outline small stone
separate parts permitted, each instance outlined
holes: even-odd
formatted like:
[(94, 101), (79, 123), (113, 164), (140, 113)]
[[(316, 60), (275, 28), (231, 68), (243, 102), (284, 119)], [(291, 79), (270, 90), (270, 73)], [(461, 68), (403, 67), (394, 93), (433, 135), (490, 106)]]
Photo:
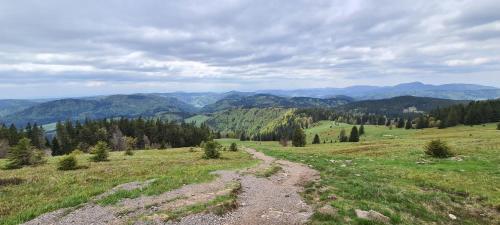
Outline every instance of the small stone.
[(342, 164), (341, 167), (346, 167), (347, 165), (346, 164)]
[(450, 219), (455, 220), (458, 218), (453, 214), (449, 213), (451, 214), (448, 215)]
[(327, 197), (329, 198), (327, 199), (333, 200), (337, 200), (337, 196), (335, 195), (331, 195)]
[(377, 221), (382, 223), (389, 224), (390, 222), (390, 218), (378, 212), (373, 210), (367, 211), (356, 209), (355, 212), (358, 218), (360, 218), (372, 221)]
[(289, 194), (285, 194), (285, 197), (290, 197), (290, 195)]
[(322, 207), (317, 210), (317, 212), (318, 212), (324, 215), (334, 216), (337, 215), (338, 211), (338, 210), (334, 208), (330, 205), (326, 205)]
[(354, 175), (360, 177), (362, 175), (358, 174), (356, 174)]

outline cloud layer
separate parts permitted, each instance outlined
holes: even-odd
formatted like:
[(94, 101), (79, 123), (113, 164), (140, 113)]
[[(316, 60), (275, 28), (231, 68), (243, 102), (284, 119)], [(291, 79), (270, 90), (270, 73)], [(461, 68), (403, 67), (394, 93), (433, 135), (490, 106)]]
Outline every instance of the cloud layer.
[(0, 98), (22, 98), (89, 95), (116, 93), (146, 92), (249, 90), (274, 88), (337, 87), (358, 84), (388, 85), (416, 80), (431, 83), (465, 82), (500, 86), (500, 5), (496, 0), (484, 1), (320, 1), (249, 1), (224, 0), (220, 1), (163, 1), (159, 0), (127, 1), (106, 1), (92, 0), (76, 2), (59, 0), (31, 1), (18, 0), (0, 4)]

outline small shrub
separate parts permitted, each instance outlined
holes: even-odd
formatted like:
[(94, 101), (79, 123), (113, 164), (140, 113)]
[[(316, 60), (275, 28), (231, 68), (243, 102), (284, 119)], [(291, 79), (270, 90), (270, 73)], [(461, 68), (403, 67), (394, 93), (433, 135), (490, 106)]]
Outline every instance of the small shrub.
[(90, 159), (95, 162), (107, 161), (108, 159), (108, 153), (110, 150), (106, 142), (100, 141), (92, 148), (92, 151), (94, 154)]
[(24, 182), (25, 180), (20, 178), (14, 177), (12, 178), (0, 178), (0, 188), (1, 186), (14, 185), (18, 185)]
[(130, 148), (126, 148), (125, 152), (124, 150), (124, 155), (129, 156), (135, 155), (134, 154), (134, 153), (132, 149)]
[(31, 153), (30, 160), (30, 165), (40, 165), (46, 163), (45, 152), (41, 150), (37, 149), (33, 149), (33, 152)]
[(76, 149), (72, 151), (71, 154), (74, 155), (80, 155), (85, 153), (79, 149)]
[(235, 143), (231, 143), (230, 147), (229, 148), (230, 151), (237, 151), (238, 149), (237, 144)]
[(73, 170), (78, 169), (78, 163), (76, 157), (72, 154), (64, 156), (59, 160), (58, 165), (58, 169), (61, 170)]
[(445, 158), (450, 157), (454, 155), (451, 151), (450, 147), (444, 142), (440, 140), (431, 140), (425, 147), (425, 153), (433, 157), (441, 158)]
[(215, 159), (220, 157), (219, 148), (220, 150), (220, 144), (214, 141), (209, 141), (204, 144), (204, 158), (211, 159)]

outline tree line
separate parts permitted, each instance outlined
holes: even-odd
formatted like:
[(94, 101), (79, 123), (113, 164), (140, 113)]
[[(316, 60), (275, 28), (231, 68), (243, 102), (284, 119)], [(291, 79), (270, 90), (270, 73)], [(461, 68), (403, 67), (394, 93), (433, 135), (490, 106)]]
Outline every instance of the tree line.
[(473, 101), (466, 105), (461, 104), (448, 107), (444, 108), (438, 108), (430, 112), (430, 116), (441, 122), (438, 127), (442, 128), (451, 127), (455, 126), (459, 124), (470, 125), (476, 125), (485, 123), (496, 122), (500, 121), (500, 100), (488, 100), (484, 101)]
[(52, 149), (52, 155), (62, 155), (70, 153), (76, 149), (83, 151), (89, 151), (90, 148), (101, 141), (106, 143), (114, 150), (120, 151), (129, 148), (137, 149), (177, 147), (198, 146), (201, 142), (210, 140), (215, 136), (206, 124), (202, 124), (199, 126), (189, 123), (179, 123), (172, 121), (165, 121), (158, 119), (147, 119), (139, 118), (135, 119), (122, 118), (118, 119), (111, 119), (93, 120), (87, 119), (82, 122), (68, 120), (64, 122), (57, 122), (54, 136), (49, 140), (42, 126), (35, 124), (28, 124), (25, 128), (19, 129), (13, 124), (8, 127), (3, 124), (0, 127), (0, 157), (5, 157), (8, 148), (17, 145), (20, 140), (26, 138), (31, 141), (31, 145), (38, 149)]

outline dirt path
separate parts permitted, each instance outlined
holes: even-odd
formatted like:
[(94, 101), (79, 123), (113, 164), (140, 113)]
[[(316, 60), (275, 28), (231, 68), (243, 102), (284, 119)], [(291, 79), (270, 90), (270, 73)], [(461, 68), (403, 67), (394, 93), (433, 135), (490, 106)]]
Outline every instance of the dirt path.
[[(299, 194), (302, 190), (302, 185), (319, 178), (318, 172), (304, 165), (282, 160), (277, 160), (260, 152), (247, 148), (246, 151), (262, 161), (258, 166), (242, 171), (220, 171), (214, 172), (220, 176), (212, 182), (208, 183), (186, 185), (181, 188), (155, 196), (144, 196), (133, 199), (125, 199), (113, 206), (101, 206), (92, 202), (85, 204), (79, 208), (58, 210), (54, 212), (47, 213), (25, 224), (146, 224), (243, 224), (247, 225), (284, 224), (304, 224), (313, 213), (313, 209), (304, 202)], [(238, 207), (234, 210), (221, 216), (210, 213), (200, 213), (187, 216), (175, 221), (170, 220), (166, 221), (165, 212), (196, 204), (208, 202), (219, 196), (231, 193), (231, 184), (241, 183), (241, 189), (237, 198)], [(273, 163), (278, 164), (282, 170), (267, 178), (255, 176), (255, 173), (269, 168)], [(147, 180), (144, 185), (134, 182), (130, 185), (124, 184), (98, 197), (103, 197), (121, 188), (128, 189), (132, 187), (141, 188), (152, 182)]]

